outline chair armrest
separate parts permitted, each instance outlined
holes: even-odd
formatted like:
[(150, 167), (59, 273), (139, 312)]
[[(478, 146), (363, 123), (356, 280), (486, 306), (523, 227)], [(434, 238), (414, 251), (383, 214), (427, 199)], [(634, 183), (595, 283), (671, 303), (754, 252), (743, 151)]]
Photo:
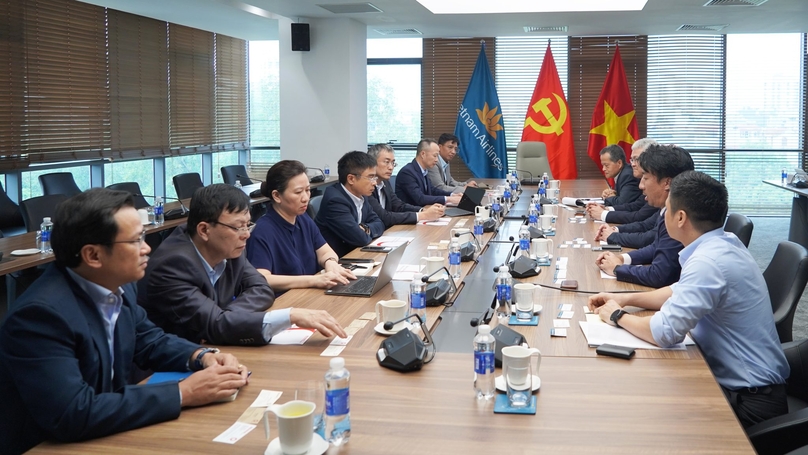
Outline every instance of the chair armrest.
[(747, 428), (747, 435), (760, 455), (774, 454), (783, 454), (800, 447), (808, 445), (808, 408), (770, 419)]

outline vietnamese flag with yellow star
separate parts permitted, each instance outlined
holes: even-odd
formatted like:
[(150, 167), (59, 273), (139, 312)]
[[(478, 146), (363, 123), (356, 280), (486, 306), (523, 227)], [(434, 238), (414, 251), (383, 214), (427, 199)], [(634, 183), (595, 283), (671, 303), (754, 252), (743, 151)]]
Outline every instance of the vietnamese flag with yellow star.
[(537, 141), (546, 143), (549, 164), (554, 179), (577, 179), (577, 173), (574, 144), (571, 126), (571, 118), (549, 42), (546, 51), (530, 103), (527, 110), (521, 141)]
[(638, 138), (639, 134), (633, 105), (624, 68), (619, 51), (617, 46), (601, 93), (594, 110), (590, 132), (587, 153), (602, 171), (600, 159), (600, 151), (608, 145), (617, 144), (625, 151), (627, 157), (631, 157), (631, 146)]

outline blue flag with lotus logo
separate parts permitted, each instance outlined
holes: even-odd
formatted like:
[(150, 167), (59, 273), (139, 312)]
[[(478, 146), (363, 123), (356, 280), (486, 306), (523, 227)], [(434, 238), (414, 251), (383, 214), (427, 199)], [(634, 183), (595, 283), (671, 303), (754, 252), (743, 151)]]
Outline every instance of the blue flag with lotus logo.
[(464, 99), (460, 107), (454, 134), (459, 138), (459, 154), (476, 178), (505, 178), (507, 171), (507, 154), (504, 129), (500, 105), (495, 86), (484, 50), (486, 45), (483, 43)]

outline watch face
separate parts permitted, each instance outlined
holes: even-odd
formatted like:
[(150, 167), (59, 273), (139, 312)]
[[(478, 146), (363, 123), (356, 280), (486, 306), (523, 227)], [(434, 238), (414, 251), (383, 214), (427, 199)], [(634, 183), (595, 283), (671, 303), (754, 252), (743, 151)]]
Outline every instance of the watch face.
[(618, 321), (623, 314), (625, 314), (624, 310), (619, 309), (617, 310), (616, 310), (611, 314), (610, 319), (616, 326), (618, 322)]

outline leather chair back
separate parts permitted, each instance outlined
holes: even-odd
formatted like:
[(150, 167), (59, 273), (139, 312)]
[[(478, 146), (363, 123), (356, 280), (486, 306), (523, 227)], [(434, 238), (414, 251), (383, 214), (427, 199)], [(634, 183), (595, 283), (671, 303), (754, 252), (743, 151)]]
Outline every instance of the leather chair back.
[(546, 143), (535, 141), (524, 141), (517, 144), (516, 157), (516, 169), (530, 172), (534, 178), (541, 177), (546, 172), (551, 180), (553, 179), (552, 172), (548, 161)]
[(775, 323), (781, 343), (792, 341), (792, 328), (795, 310), (808, 281), (808, 251), (801, 245), (788, 241), (784, 241), (779, 244), (769, 265), (763, 273), (771, 300)]
[(50, 195), (61, 194), (70, 197), (82, 192), (76, 184), (72, 173), (66, 172), (43, 174), (38, 177), (44, 195)]
[(752, 233), (754, 226), (751, 220), (747, 217), (743, 215), (735, 213), (730, 213), (725, 223), (724, 231), (734, 233), (747, 248), (751, 239)]

